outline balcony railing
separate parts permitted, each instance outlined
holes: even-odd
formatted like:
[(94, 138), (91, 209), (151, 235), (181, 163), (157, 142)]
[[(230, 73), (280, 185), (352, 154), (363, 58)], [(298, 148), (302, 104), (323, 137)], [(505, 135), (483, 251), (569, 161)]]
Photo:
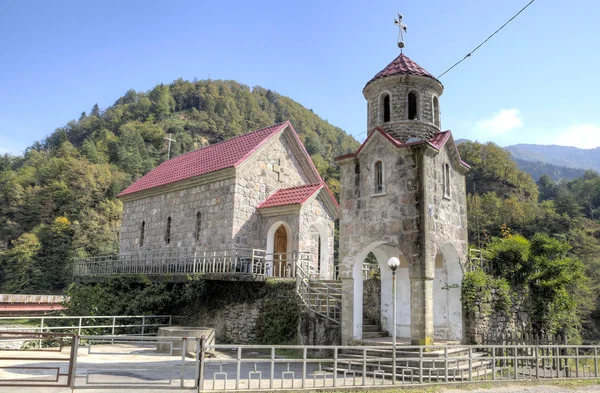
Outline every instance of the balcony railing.
[(295, 278), (297, 262), (301, 260), (306, 261), (310, 260), (310, 253), (302, 252), (278, 253), (267, 253), (263, 250), (255, 249), (234, 249), (232, 250), (184, 252), (155, 252), (126, 255), (115, 255), (84, 258), (74, 260), (74, 277), (81, 277), (119, 275), (135, 275), (139, 274), (152, 275), (188, 275), (197, 273), (219, 275), (247, 275), (257, 277)]

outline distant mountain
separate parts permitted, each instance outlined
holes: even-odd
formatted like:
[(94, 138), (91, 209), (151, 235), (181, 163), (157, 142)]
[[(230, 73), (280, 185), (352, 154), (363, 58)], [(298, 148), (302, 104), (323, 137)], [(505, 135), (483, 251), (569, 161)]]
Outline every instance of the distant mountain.
[(518, 144), (505, 147), (516, 158), (524, 161), (535, 162), (539, 161), (541, 162), (563, 167), (583, 169), (591, 169), (600, 172), (600, 148), (588, 149), (581, 149), (573, 147), (552, 145)]
[[(590, 149), (581, 149), (573, 147), (553, 145), (518, 144), (504, 147), (510, 153), (520, 169), (530, 174), (536, 182), (543, 174), (550, 176), (554, 181), (567, 180), (571, 180), (582, 176), (587, 168), (600, 172), (600, 148)], [(456, 139), (457, 145), (471, 141), (467, 139)]]
[(553, 165), (539, 161), (528, 161), (516, 158), (513, 156), (512, 158), (517, 164), (520, 169), (530, 174), (536, 182), (543, 174), (550, 176), (555, 181), (566, 180), (568, 181), (583, 176), (585, 171), (584, 169)]

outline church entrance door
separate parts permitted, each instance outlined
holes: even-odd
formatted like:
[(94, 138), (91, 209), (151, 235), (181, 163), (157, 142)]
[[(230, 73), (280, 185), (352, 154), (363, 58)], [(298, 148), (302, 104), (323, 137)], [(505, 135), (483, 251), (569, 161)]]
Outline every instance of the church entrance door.
[(275, 255), (273, 256), (274, 270), (274, 277), (286, 277), (287, 253), (287, 232), (285, 227), (282, 224), (275, 233), (274, 246), (275, 244), (274, 251)]

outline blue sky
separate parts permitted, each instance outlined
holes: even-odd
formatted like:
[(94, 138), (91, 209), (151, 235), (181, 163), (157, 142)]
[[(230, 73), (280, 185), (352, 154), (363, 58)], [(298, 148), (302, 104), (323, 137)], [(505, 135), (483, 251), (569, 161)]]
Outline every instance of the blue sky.
[[(233, 79), (250, 86), (259, 85), (290, 97), (363, 141), (366, 124), (366, 103), (361, 92), (366, 82), (398, 55), (393, 17), (400, 11), (408, 27), (405, 54), (436, 76), (464, 56), (529, 1), (525, 0), (483, 1), (479, 0), (383, 1), (346, 0), (340, 1), (108, 1), (101, 2), (9, 0), (0, 2), (0, 152), (17, 154), (98, 103), (101, 109), (111, 105), (130, 88), (145, 91), (160, 83), (169, 83), (180, 77), (187, 79)], [(569, 3), (556, 0), (536, 0), (529, 8), (465, 62), (440, 79), (446, 88), (441, 100), (442, 128), (452, 129), (455, 137), (497, 142), (501, 145), (520, 143), (558, 144), (589, 148), (600, 146), (600, 90), (597, 18), (600, 2), (585, 0)]]

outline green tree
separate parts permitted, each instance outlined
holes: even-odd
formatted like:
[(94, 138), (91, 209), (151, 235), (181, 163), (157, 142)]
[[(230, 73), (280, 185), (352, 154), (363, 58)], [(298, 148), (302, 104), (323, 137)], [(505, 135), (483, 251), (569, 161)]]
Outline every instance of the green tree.
[(40, 290), (43, 286), (43, 277), (40, 265), (37, 259), (40, 248), (40, 243), (36, 235), (32, 233), (24, 233), (16, 240), (12, 242), (12, 247), (6, 251), (0, 252), (0, 266), (2, 270), (1, 283), (1, 288), (3, 293), (34, 293)]

